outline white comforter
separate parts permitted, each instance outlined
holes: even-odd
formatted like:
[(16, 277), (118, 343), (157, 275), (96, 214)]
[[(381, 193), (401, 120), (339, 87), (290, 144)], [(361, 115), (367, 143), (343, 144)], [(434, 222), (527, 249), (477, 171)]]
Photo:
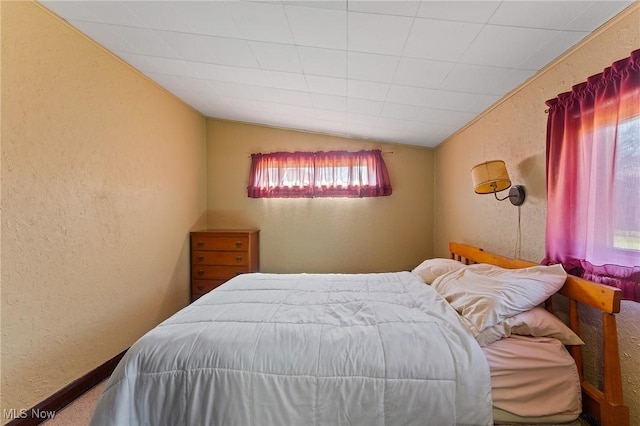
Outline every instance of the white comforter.
[(373, 274), (250, 274), (240, 275), (176, 314), (145, 335), (131, 347), (108, 381), (92, 420), (92, 425), (253, 425), (257, 426), (356, 425), (485, 425), (493, 423), (489, 369), (479, 346), (452, 308), (431, 288), (410, 272)]

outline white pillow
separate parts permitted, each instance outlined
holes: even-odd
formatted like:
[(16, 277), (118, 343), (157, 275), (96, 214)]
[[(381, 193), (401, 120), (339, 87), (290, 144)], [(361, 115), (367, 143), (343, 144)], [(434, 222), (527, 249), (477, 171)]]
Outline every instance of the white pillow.
[(424, 261), (410, 272), (418, 275), (426, 284), (430, 284), (439, 276), (458, 269), (464, 268), (466, 265), (456, 260), (443, 258), (432, 258)]
[(549, 266), (540, 265), (521, 269), (506, 269), (486, 264), (476, 264), (441, 275), (433, 281), (432, 287), (448, 301), (467, 322), (474, 336), (514, 315), (527, 311), (539, 305), (561, 288), (566, 280), (566, 273), (560, 264)]
[(584, 343), (577, 334), (576, 334), (557, 317), (545, 309), (540, 307), (536, 307), (528, 311), (513, 316), (494, 326), (487, 328), (479, 334), (476, 339), (481, 346), (486, 346), (505, 337), (510, 337), (512, 334), (539, 337), (551, 337), (556, 339), (567, 345), (584, 345)]

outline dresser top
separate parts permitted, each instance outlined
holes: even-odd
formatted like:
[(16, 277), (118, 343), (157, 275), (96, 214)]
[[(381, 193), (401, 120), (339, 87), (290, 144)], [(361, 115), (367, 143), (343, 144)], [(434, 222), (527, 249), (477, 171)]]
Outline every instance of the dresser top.
[(250, 234), (254, 233), (258, 233), (261, 231), (258, 229), (206, 229), (208, 230), (192, 231), (191, 234), (201, 234), (218, 233), (222, 234), (229, 233), (243, 233), (245, 234), (250, 233)]

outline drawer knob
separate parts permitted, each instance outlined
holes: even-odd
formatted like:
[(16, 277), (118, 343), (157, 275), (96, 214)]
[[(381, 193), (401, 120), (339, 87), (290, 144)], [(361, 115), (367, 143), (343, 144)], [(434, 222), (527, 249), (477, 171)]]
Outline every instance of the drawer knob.
[(197, 243), (197, 247), (201, 248), (202, 247), (204, 246), (204, 242), (202, 241), (198, 241)]
[(199, 270), (198, 269), (197, 274), (201, 276), (203, 275), (205, 271), (203, 270)]
[(198, 256), (197, 258), (198, 262), (200, 262), (204, 261), (204, 257), (202, 256)]
[(201, 291), (205, 288), (204, 287), (202, 284), (198, 284), (197, 287), (198, 290)]
[(241, 248), (243, 244), (243, 242), (241, 241), (237, 241), (235, 244), (237, 248)]
[(241, 263), (243, 259), (243, 257), (241, 256), (237, 256), (235, 259), (237, 263)]

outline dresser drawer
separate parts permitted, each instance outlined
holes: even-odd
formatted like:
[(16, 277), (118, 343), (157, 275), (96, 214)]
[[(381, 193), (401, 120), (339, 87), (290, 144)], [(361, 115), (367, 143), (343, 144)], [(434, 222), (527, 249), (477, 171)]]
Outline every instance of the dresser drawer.
[(193, 294), (199, 293), (200, 294), (204, 294), (218, 287), (228, 280), (222, 279), (218, 279), (216, 280), (193, 280), (192, 285), (192, 290), (191, 288)]
[(250, 272), (249, 268), (246, 266), (211, 265), (192, 265), (192, 277), (194, 280), (209, 279), (219, 279), (228, 280), (242, 273)]
[(194, 251), (192, 257), (192, 263), (195, 265), (222, 265), (241, 266), (245, 266), (249, 264), (249, 257), (247, 252), (231, 251)]
[(232, 251), (244, 251), (248, 250), (249, 244), (249, 237), (245, 235), (240, 235), (236, 236), (233, 235), (229, 236), (194, 236), (191, 242), (192, 244), (192, 250), (209, 250)]

